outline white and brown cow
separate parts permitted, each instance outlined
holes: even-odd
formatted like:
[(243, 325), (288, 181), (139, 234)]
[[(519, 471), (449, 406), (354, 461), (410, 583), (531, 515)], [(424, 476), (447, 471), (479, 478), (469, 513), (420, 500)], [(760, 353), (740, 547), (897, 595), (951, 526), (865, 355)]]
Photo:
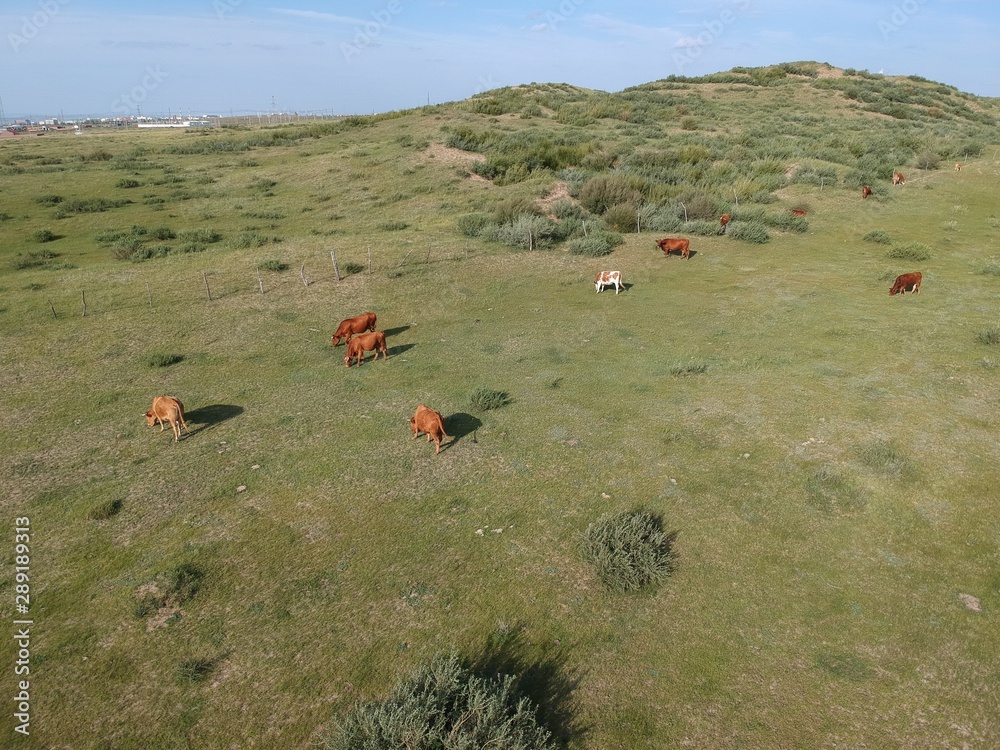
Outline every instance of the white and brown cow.
[(620, 271), (600, 271), (595, 278), (595, 286), (598, 294), (607, 286), (615, 286), (617, 295), (623, 285)]

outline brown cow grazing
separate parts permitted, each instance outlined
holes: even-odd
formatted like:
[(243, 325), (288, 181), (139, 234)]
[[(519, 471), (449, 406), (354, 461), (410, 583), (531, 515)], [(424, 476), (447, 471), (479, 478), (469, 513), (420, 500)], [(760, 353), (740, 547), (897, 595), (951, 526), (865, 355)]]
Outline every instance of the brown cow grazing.
[(623, 285), (620, 271), (602, 271), (597, 274), (595, 281), (595, 286), (598, 294), (607, 286), (615, 286), (617, 295)]
[(685, 238), (667, 238), (658, 240), (656, 244), (668, 258), (671, 251), (679, 251), (683, 259), (689, 259), (690, 251), (689, 240)]
[(384, 330), (368, 333), (359, 333), (349, 340), (347, 346), (347, 353), (344, 358), (345, 366), (350, 367), (352, 358), (356, 356), (359, 367), (364, 361), (364, 354), (368, 351), (375, 351), (374, 362), (381, 351), (384, 361), (387, 357), (386, 340)]
[(862, 188), (862, 198), (865, 199), (873, 194), (872, 189), (867, 185)]
[(955, 168), (955, 170), (960, 172), (961, 171), (963, 166), (962, 163), (956, 163)]
[(377, 315), (370, 311), (354, 317), (346, 319), (341, 322), (332, 338), (332, 344), (335, 348), (343, 338), (344, 342), (349, 341), (352, 335), (361, 333), (365, 331), (375, 331)]
[(412, 437), (416, 438), (422, 432), (426, 434), (428, 443), (433, 440), (436, 448), (434, 453), (439, 454), (442, 439), (453, 439), (445, 433), (442, 415), (438, 412), (431, 409), (421, 404), (417, 408), (414, 416), (409, 421), (412, 432)]
[(794, 208), (790, 210), (792, 215), (801, 217), (807, 215), (807, 212), (802, 209)]
[(905, 294), (907, 289), (912, 287), (912, 293), (919, 293), (923, 275), (919, 272), (913, 272), (900, 275), (896, 279), (888, 295), (893, 296), (898, 293)]
[(727, 230), (727, 226), (731, 219), (730, 215), (728, 213), (722, 215), (720, 219), (720, 227), (719, 234), (725, 234)]
[(905, 180), (903, 174), (899, 172), (893, 172), (892, 183), (894, 185), (905, 185)]
[(165, 430), (165, 423), (170, 422), (175, 438), (175, 442), (179, 440), (181, 427), (187, 432), (189, 432), (184, 419), (184, 406), (178, 399), (168, 396), (155, 396), (150, 410), (145, 413), (147, 426), (152, 426), (158, 422), (161, 424), (161, 431)]

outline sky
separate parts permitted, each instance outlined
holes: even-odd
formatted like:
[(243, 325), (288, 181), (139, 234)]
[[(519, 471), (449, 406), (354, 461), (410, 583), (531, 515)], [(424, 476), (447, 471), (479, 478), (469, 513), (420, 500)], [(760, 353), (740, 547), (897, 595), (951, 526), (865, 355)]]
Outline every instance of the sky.
[(995, 0), (700, 0), (506, 0), (502, 3), (458, 0), (177, 0), (143, 3), (120, 0), (3, 0), (0, 17), (0, 102), (5, 117), (173, 115), (254, 115), (277, 113), (371, 114), (460, 100), (492, 88), (529, 83), (563, 83), (612, 92), (675, 75), (695, 76), (744, 67), (810, 60), (893, 75), (917, 75), (982, 96), (1000, 96), (1000, 3)]

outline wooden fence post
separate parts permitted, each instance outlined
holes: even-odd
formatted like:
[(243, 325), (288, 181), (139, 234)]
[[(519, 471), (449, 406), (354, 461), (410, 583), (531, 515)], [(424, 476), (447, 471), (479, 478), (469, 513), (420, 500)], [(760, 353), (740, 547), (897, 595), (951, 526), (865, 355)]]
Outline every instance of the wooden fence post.
[(148, 299), (148, 303), (151, 308), (153, 303), (152, 301), (151, 290), (150, 285), (148, 281), (145, 282), (146, 286)]
[(51, 309), (53, 316), (53, 317), (57, 319), (57, 315), (54, 307), (50, 299), (49, 301), (50, 309)]
[(372, 255), (370, 245), (367, 246), (368, 264), (368, 270), (369, 276), (372, 272)]
[(264, 290), (261, 278), (259, 267), (256, 270), (256, 272), (259, 284), (260, 292), (263, 296)]
[(339, 272), (339, 269), (335, 254), (335, 250), (331, 249), (330, 253), (332, 261), (335, 271), (335, 275), (338, 283), (341, 279)]
[(300, 276), (305, 287), (308, 287), (309, 283), (306, 277), (304, 272), (304, 268), (305, 264), (303, 262), (300, 268)]
[(206, 288), (208, 299), (210, 301), (212, 301), (212, 297), (208, 280), (207, 279), (207, 273), (203, 271), (203, 278)]
[(85, 291), (82, 291), (82, 295), (83, 311), (82, 315), (85, 317), (87, 316), (87, 306), (85, 294)]

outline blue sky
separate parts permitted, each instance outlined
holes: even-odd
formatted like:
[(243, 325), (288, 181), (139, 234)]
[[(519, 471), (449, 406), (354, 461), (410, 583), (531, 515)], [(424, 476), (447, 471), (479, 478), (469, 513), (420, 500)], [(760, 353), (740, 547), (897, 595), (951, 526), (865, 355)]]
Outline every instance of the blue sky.
[(7, 117), (94, 114), (241, 114), (282, 111), (366, 114), (463, 99), (487, 89), (530, 82), (563, 82), (612, 92), (672, 75), (698, 75), (744, 66), (811, 60), (896, 75), (915, 74), (983, 96), (1000, 96), (1000, 4), (994, 0), (831, 0), (815, 4), (793, 0), (680, 0), (657, 2), (594, 0), (508, 0), (502, 3), (451, 0), (346, 0), (337, 3), (308, 0), (181, 0), (144, 4), (117, 0), (4, 0), (0, 13), (0, 97)]

